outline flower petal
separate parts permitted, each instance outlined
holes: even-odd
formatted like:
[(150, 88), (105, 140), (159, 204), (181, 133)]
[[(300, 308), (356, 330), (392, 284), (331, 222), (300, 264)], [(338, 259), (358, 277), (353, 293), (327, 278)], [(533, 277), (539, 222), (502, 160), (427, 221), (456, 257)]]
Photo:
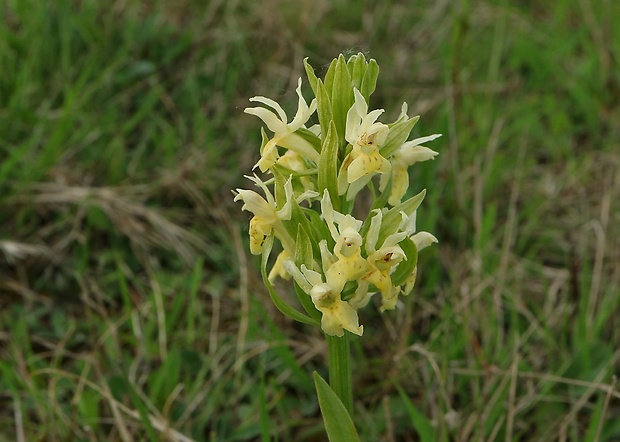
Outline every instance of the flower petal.
[(275, 220), (275, 208), (269, 204), (264, 198), (254, 191), (243, 189), (236, 189), (239, 195), (235, 196), (234, 201), (242, 200), (244, 203), (241, 210), (246, 210), (251, 212), (255, 215), (267, 220)]
[(275, 110), (279, 117), (281, 121), (285, 124), (287, 123), (287, 118), (286, 114), (280, 104), (273, 100), (266, 97), (260, 96), (256, 96), (249, 99), (249, 101), (254, 102), (258, 102), (270, 107)]
[(429, 160), (434, 159), (434, 157), (438, 155), (438, 153), (426, 147), (418, 145), (409, 145), (408, 147), (406, 142), (394, 156), (396, 160), (408, 166), (415, 163)]
[(410, 143), (414, 146), (423, 144), (424, 143), (434, 140), (442, 136), (442, 134), (433, 134), (431, 135), (418, 138), (417, 138), (406, 143), (404, 144)]
[(295, 281), (299, 286), (305, 293), (310, 294), (312, 289), (312, 285), (308, 281), (304, 275), (295, 264), (292, 259), (288, 259), (283, 262), (283, 267), (289, 275), (291, 275)]
[(276, 114), (269, 110), (261, 107), (257, 107), (253, 108), (246, 108), (244, 111), (245, 113), (257, 116), (262, 120), (272, 132), (276, 133), (282, 133), (288, 131), (288, 127), (286, 123), (286, 119), (283, 121), (277, 118)]
[(434, 243), (438, 243), (438, 239), (433, 235), (428, 232), (422, 231), (417, 233), (411, 237), (412, 240), (415, 244), (418, 250), (419, 251), (429, 246)]
[(297, 94), (299, 98), (298, 101), (298, 109), (296, 114), (293, 120), (289, 126), (292, 132), (296, 130), (303, 126), (312, 114), (316, 109), (316, 99), (314, 99), (309, 107), (303, 96), (301, 92), (302, 79), (300, 77), (298, 81), (298, 86), (296, 89)]
[(328, 307), (323, 307), (319, 308), (323, 314), (321, 321), (321, 327), (326, 334), (340, 337), (344, 335), (343, 330), (347, 330), (352, 333), (361, 336), (363, 333), (363, 326), (359, 326), (359, 319), (356, 310), (346, 302), (338, 298), (337, 300)]
[(291, 259), (290, 253), (284, 249), (277, 257), (275, 262), (268, 276), (268, 280), (273, 284), (276, 278), (279, 277), (288, 280), (291, 276), (286, 270), (283, 265), (284, 262)]

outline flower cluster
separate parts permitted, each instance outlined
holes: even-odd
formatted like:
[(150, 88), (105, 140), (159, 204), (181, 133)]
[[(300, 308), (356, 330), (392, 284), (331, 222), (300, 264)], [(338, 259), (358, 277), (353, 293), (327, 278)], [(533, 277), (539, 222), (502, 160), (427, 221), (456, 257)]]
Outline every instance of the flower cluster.
[[(406, 102), (397, 120), (390, 125), (377, 121), (383, 109), (368, 111), (369, 98), (375, 88), (379, 68), (374, 60), (367, 61), (361, 53), (346, 61), (342, 55), (331, 63), (324, 80), (317, 79), (310, 64), (303, 61), (315, 98), (308, 104), (301, 92), (302, 80), (297, 83), (298, 110), (290, 124), (285, 112), (277, 102), (262, 96), (249, 99), (265, 106), (244, 109), (246, 113), (259, 117), (273, 134), (269, 136), (263, 130), (259, 161), (254, 166), (267, 176), (264, 181), (256, 175), (247, 177), (262, 191), (264, 197), (252, 190), (237, 189), (235, 199), (244, 202), (242, 209), (253, 213), (249, 229), (251, 253), (262, 255), (263, 278), (277, 307), (286, 314), (303, 322), (320, 324), (326, 334), (342, 337), (344, 330), (362, 335), (357, 310), (367, 305), (373, 294), (381, 294), (381, 311), (396, 308), (398, 297), (410, 293), (415, 283), (418, 251), (438, 241), (431, 233), (416, 231), (416, 212), (425, 195), (425, 190), (403, 201), (409, 187), (409, 165), (434, 158), (438, 154), (422, 144), (441, 136), (433, 135), (407, 141), (418, 117), (408, 118)], [(272, 288), (277, 277), (294, 280), (296, 291), (305, 313), (285, 303)], [(355, 205), (361, 195), (373, 205), (362, 220), (351, 215), (364, 209)], [(275, 239), (280, 242), (282, 249), (267, 275), (268, 260)], [(319, 123), (307, 128), (308, 122), (316, 112)]]

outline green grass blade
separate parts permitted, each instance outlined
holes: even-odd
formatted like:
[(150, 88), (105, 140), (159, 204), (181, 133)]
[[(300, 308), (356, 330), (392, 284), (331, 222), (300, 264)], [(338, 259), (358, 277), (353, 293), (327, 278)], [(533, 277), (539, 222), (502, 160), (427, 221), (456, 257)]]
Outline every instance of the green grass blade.
[(413, 426), (420, 438), (421, 442), (433, 442), (437, 440), (437, 434), (427, 417), (420, 413), (404, 391), (399, 385), (395, 385), (404, 404)]
[(149, 440), (159, 440), (155, 431), (151, 423), (148, 410), (146, 406), (141, 399), (137, 393), (134, 387), (128, 379), (125, 378), (126, 390), (129, 394), (134, 405), (137, 409), (146, 432), (148, 434)]

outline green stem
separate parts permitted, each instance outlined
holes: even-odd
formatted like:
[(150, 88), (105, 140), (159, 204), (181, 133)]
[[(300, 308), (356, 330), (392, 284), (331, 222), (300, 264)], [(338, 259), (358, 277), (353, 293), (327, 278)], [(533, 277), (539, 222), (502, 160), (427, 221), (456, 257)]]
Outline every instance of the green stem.
[(343, 337), (327, 336), (328, 349), (329, 377), (329, 383), (331, 388), (338, 396), (346, 408), (350, 415), (352, 415), (352, 406), (353, 402), (351, 369), (350, 362), (350, 353), (349, 342), (346, 332)]

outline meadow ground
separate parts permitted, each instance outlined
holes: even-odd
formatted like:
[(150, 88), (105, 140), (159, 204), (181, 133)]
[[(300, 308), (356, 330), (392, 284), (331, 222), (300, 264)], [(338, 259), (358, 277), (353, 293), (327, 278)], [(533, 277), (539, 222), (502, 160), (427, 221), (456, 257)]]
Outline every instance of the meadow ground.
[(355, 421), (363, 440), (374, 441), (620, 441), (620, 393), (615, 376), (620, 368), (620, 32), (620, 3), (610, 0), (509, 1), (499, 0), (358, 2), (338, 0), (125, 1), (9, 0), (0, 7), (0, 439), (21, 441), (110, 440), (316, 441), (325, 439), (310, 372), (325, 373), (326, 345), (320, 331), (289, 321), (272, 306), (247, 245), (247, 216), (232, 200), (231, 189), (242, 185), (258, 155), (260, 121), (242, 112), (251, 96), (265, 95), (295, 109), (295, 88), (305, 56), (320, 70), (340, 53), (363, 52), (378, 61), (382, 72), (370, 107), (383, 108), (392, 120), (407, 100), (411, 115), (422, 115), (413, 134), (444, 133), (432, 146), (440, 156), (417, 167), (410, 191), (429, 190), (418, 216), (418, 228), (433, 232), (441, 243), (421, 253), (418, 287), (397, 310), (381, 315), (376, 307), (363, 311), (364, 337), (353, 342)]

